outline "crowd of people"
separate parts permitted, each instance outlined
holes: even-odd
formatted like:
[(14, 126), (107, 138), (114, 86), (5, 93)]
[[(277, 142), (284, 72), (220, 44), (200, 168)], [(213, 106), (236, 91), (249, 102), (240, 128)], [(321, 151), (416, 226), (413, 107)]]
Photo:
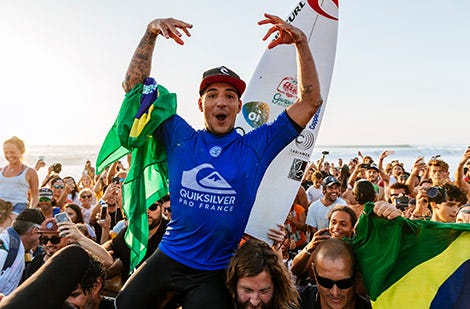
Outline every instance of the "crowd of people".
[[(3, 268), (0, 277), (1, 306), (7, 308), (28, 308), (19, 305), (25, 298), (45, 291), (44, 282), (57, 280), (52, 275), (61, 274), (59, 292), (47, 302), (47, 308), (70, 306), (77, 308), (270, 308), (370, 308), (367, 291), (362, 283), (352, 248), (345, 239), (354, 237), (356, 223), (363, 212), (366, 203), (375, 203), (374, 214), (392, 220), (400, 215), (412, 220), (470, 223), (470, 205), (466, 204), (470, 194), (470, 149), (466, 149), (456, 170), (455, 181), (451, 181), (448, 164), (437, 157), (426, 162), (420, 156), (411, 168), (395, 160), (385, 163), (392, 153), (385, 150), (377, 159), (360, 153), (347, 164), (327, 162), (325, 155), (307, 168), (295, 200), (283, 223), (266, 231), (273, 244), (267, 244), (243, 234), (258, 188), (267, 166), (281, 150), (302, 131), (322, 103), (314, 62), (303, 31), (268, 13), (260, 24), (271, 25), (264, 39), (276, 33), (268, 48), (289, 44), (295, 45), (298, 69), (298, 99), (271, 124), (260, 127), (243, 137), (234, 131), (235, 116), (242, 110), (240, 98), (246, 86), (237, 74), (224, 66), (204, 72), (200, 87), (198, 105), (205, 118), (205, 130), (195, 131), (178, 114), (164, 120), (155, 133), (155, 139), (163, 143), (168, 157), (170, 193), (147, 208), (148, 236), (147, 253), (136, 271), (130, 274), (130, 250), (126, 243), (127, 220), (123, 211), (122, 186), (128, 173), (119, 159), (99, 175), (88, 160), (79, 179), (61, 175), (61, 163), (51, 164), (44, 179), (40, 182), (36, 170), (47, 166), (40, 160), (35, 167), (28, 167), (21, 160), (26, 147), (18, 137), (4, 141), (3, 148), (8, 165), (0, 170), (0, 264)], [(181, 31), (189, 37), (192, 24), (166, 17), (150, 23), (131, 61), (123, 86), (127, 94), (139, 89), (149, 76), (154, 45), (158, 36), (183, 44)], [(236, 207), (235, 211), (206, 212), (204, 207), (191, 207), (191, 197), (197, 193), (210, 203)], [(208, 169), (203, 179), (196, 179), (199, 170)], [(146, 93), (157, 88), (149, 84)]]

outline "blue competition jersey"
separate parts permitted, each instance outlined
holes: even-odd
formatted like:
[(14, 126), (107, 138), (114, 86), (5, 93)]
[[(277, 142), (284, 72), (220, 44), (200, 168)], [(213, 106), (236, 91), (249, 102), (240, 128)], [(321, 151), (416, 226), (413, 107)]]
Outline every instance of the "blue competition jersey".
[(274, 122), (259, 127), (243, 136), (239, 135), (235, 130), (225, 136), (217, 136), (205, 130), (195, 130), (178, 115), (173, 116), (155, 131), (166, 147), (169, 167), (169, 177), (172, 219), (162, 240), (159, 247), (166, 255), (187, 266), (202, 270), (225, 269), (244, 232), (257, 190), (264, 174), (270, 163), (281, 150), (299, 134), (284, 111)]

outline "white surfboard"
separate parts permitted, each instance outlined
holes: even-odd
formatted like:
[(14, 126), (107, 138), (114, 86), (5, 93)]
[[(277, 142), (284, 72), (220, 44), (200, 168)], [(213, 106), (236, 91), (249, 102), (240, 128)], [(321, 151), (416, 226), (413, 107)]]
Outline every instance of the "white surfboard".
[[(276, 227), (277, 223), (283, 223), (293, 202), (314, 147), (322, 117), (327, 101), (333, 69), (336, 50), (338, 23), (338, 0), (301, 0), (286, 20), (304, 31), (309, 40), (309, 44), (315, 61), (321, 87), (321, 92), (324, 102), (321, 108), (298, 138), (287, 146), (275, 159), (270, 165), (261, 183), (245, 232), (250, 235), (269, 243), (266, 233), (270, 227)], [(265, 51), (248, 85), (242, 100), (244, 104), (235, 124), (246, 132), (276, 118), (278, 114), (295, 101), (297, 97), (297, 76), (295, 47), (291, 45), (282, 45)]]

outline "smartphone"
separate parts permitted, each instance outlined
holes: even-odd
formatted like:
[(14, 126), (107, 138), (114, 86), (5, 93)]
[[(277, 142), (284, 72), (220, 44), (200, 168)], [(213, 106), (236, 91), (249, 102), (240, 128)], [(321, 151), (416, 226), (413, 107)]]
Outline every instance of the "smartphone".
[(45, 156), (41, 156), (43, 155), (39, 156), (38, 158), (40, 161), (44, 161), (45, 160)]
[(60, 213), (59, 213), (54, 216), (56, 220), (56, 222), (70, 222), (70, 220), (67, 214), (68, 213), (62, 212)]
[(107, 204), (103, 203), (102, 205), (101, 203), (101, 213), (100, 218), (101, 220), (105, 220), (106, 219), (107, 211), (107, 206), (108, 208)]

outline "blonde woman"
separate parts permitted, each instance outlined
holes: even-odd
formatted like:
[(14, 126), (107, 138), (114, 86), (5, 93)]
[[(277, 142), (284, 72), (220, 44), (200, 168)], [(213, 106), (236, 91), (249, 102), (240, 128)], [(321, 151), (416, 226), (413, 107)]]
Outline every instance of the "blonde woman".
[(0, 199), (11, 202), (13, 205), (13, 215), (15, 217), (23, 210), (29, 206), (30, 208), (35, 207), (38, 203), (38, 176), (35, 169), (27, 166), (23, 163), (23, 156), (25, 152), (25, 146), (23, 141), (17, 137), (14, 136), (3, 143), (3, 147), (5, 159), (8, 161), (8, 165), (1, 169), (0, 174)]

